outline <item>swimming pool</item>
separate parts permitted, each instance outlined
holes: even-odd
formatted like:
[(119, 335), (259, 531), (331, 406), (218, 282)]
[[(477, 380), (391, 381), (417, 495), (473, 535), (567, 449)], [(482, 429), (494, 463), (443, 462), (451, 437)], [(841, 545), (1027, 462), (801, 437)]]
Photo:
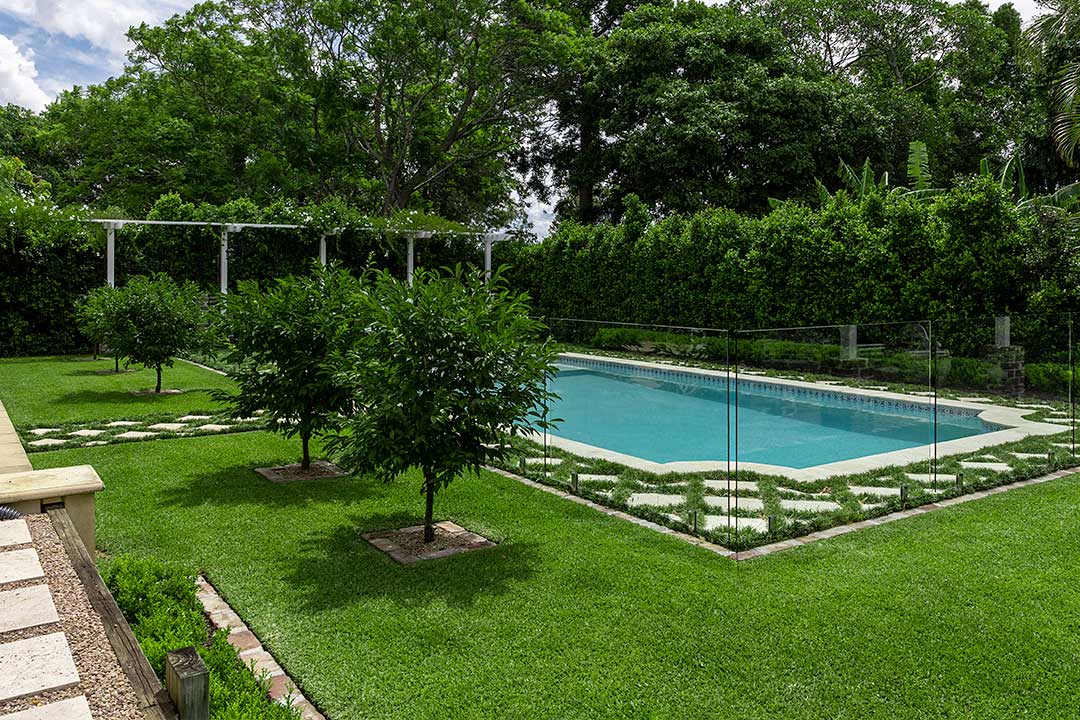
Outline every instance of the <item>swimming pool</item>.
[[(562, 355), (552, 389), (561, 397), (549, 409), (549, 416), (563, 420), (551, 434), (551, 443), (575, 451), (653, 470), (690, 470), (726, 467), (729, 457), (750, 468), (803, 470), (817, 468), (858, 471), (863, 467), (923, 459), (934, 440), (934, 410), (928, 399), (882, 392), (834, 388), (809, 382), (740, 376), (737, 381), (738, 404), (737, 443), (735, 429), (735, 380), (724, 373), (570, 354)], [(995, 436), (989, 444), (1008, 440), (1002, 436), (1024, 424), (1015, 410), (986, 405), (938, 402), (936, 417), (937, 447), (960, 449), (987, 445), (979, 436)], [(845, 461), (861, 460), (856, 466), (844, 468)], [(1061, 430), (1050, 426), (1039, 435)]]

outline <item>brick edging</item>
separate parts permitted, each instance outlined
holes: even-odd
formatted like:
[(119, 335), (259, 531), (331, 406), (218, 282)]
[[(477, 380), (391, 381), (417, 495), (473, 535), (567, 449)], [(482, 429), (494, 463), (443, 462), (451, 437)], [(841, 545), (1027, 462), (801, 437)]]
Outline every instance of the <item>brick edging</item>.
[(292, 707), (299, 711), (303, 720), (327, 720), (301, 692), (296, 684), (287, 674), (270, 653), (265, 650), (258, 639), (204, 576), (198, 575), (196, 582), (198, 588), (197, 595), (215, 631), (224, 629), (229, 632), (228, 641), (235, 649), (241, 662), (253, 672), (257, 677), (265, 673), (270, 683), (268, 694), (275, 702)]
[(492, 466), (484, 466), (486, 470), (593, 509), (603, 514), (625, 520), (639, 526), (671, 536), (738, 562), (768, 555), (788, 549), (806, 545), (871, 527), (925, 514), (935, 510), (960, 504), (1016, 489), (1044, 483), (1079, 473), (1080, 467), (1056, 471), (1040, 477), (1017, 481), (895, 512), (882, 516), (830, 528), (805, 535), (756, 547), (746, 551), (736, 552), (705, 540), (594, 502), (573, 494)]

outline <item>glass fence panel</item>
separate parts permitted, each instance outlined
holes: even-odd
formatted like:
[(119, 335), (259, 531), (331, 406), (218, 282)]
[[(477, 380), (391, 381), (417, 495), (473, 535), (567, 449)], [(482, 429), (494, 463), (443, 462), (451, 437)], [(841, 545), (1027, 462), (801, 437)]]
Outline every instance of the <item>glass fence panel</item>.
[(722, 330), (608, 323), (568, 319), (548, 319), (549, 333), (559, 344), (558, 371), (548, 388), (556, 397), (540, 412), (552, 425), (546, 430), (538, 430), (518, 451), (516, 470), (529, 478), (680, 531), (721, 542), (727, 539), (726, 527), (720, 533), (713, 520), (714, 489), (726, 486), (729, 454), (728, 402), (728, 333)]
[(732, 342), (735, 388), (731, 397), (733, 451), (732, 484), (728, 515), (734, 550), (776, 541), (888, 512), (914, 500), (934, 484), (934, 439), (936, 430), (930, 331), (928, 323), (892, 323), (762, 330), (735, 333)]

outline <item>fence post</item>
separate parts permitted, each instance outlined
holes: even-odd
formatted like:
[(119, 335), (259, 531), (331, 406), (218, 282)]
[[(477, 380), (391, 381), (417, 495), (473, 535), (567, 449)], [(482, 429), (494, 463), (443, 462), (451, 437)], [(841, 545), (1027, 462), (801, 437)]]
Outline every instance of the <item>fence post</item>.
[(106, 254), (106, 279), (108, 287), (115, 287), (115, 232), (119, 225), (118, 223), (108, 223), (106, 226), (107, 233)]
[(169, 695), (178, 712), (180, 720), (209, 720), (209, 677), (208, 670), (194, 646), (166, 653), (166, 687)]
[(323, 234), (320, 238), (319, 255), (320, 262), (322, 267), (326, 267), (327, 263), (327, 235)]

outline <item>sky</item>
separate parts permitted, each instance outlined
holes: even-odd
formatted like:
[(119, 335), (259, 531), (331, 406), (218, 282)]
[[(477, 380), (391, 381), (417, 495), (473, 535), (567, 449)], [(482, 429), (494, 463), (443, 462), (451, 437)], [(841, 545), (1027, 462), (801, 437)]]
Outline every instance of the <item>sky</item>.
[[(189, 9), (195, 0), (0, 0), (0, 104), (12, 103), (40, 111), (63, 90), (73, 86), (99, 83), (121, 72), (129, 44), (125, 36), (128, 27), (142, 23), (158, 24), (174, 14)], [(1027, 21), (1037, 13), (1036, 0), (1014, 0), (1014, 4)], [(534, 221), (542, 225), (549, 214), (534, 207)], [(1002, 4), (1001, 0), (989, 0), (992, 9)]]

